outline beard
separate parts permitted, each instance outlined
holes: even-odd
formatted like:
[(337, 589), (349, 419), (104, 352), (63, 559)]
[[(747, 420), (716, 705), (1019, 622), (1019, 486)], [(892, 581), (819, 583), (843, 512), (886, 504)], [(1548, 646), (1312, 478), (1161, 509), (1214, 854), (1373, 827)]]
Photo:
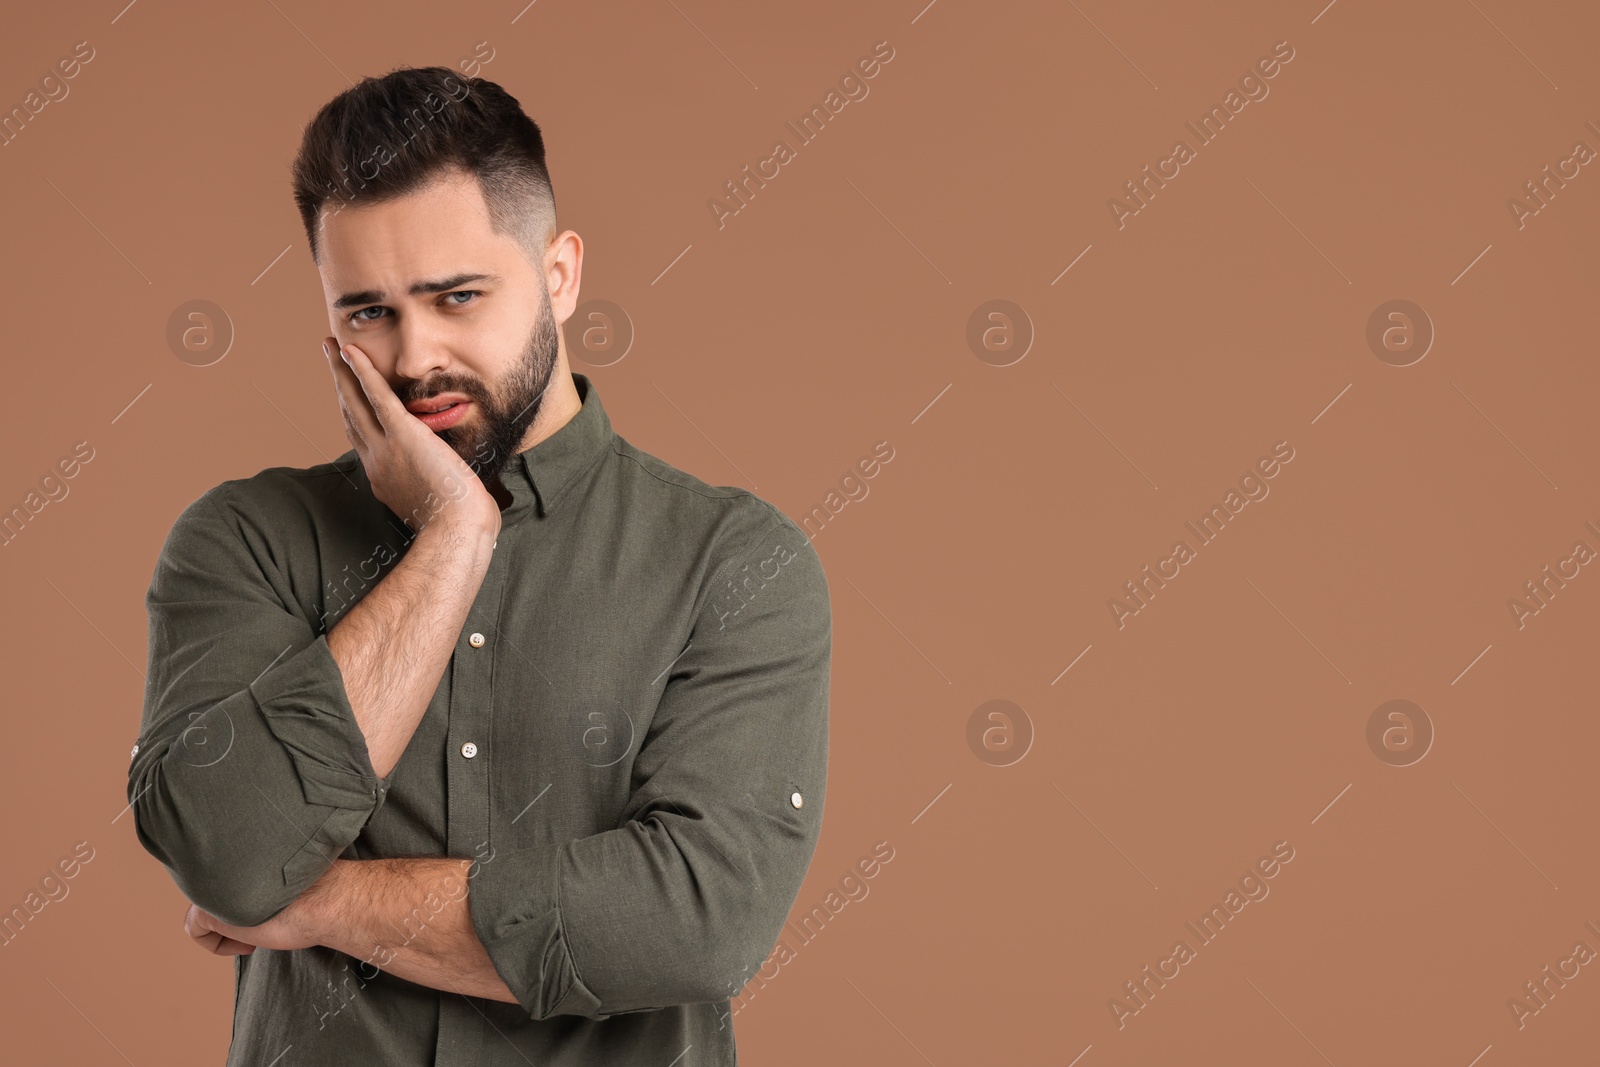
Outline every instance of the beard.
[(452, 447), (491, 492), (499, 484), (502, 471), (515, 458), (527, 430), (535, 421), (552, 378), (559, 351), (559, 331), (554, 319), (547, 286), (541, 284), (540, 317), (531, 331), (519, 362), (504, 375), (492, 394), (481, 381), (447, 373), (425, 383), (416, 383), (399, 396), (403, 403), (448, 392), (458, 392), (473, 399), (479, 416), (436, 433)]

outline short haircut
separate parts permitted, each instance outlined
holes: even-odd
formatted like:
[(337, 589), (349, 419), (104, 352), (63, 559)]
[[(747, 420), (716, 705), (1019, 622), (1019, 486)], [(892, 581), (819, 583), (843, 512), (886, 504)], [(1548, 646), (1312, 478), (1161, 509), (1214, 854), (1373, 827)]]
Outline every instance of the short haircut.
[(367, 77), (326, 103), (305, 128), (299, 153), (292, 166), (293, 191), (315, 263), (321, 264), (320, 224), (325, 206), (334, 214), (350, 205), (383, 203), (408, 195), (458, 168), (477, 176), (494, 232), (515, 238), (535, 265), (556, 232), (555, 204), (540, 128), (499, 84), (480, 77), (466, 77), (447, 67), (397, 68), (381, 78)]

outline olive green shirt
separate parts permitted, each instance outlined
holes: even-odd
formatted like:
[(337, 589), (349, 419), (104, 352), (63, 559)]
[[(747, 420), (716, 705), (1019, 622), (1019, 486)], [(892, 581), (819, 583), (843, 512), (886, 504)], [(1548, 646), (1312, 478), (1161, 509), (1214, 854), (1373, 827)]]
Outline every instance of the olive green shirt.
[(414, 532), (374, 496), (357, 452), (308, 468), (275, 467), (213, 487), (183, 510), (165, 540), (147, 595), (150, 670), (127, 787), (138, 838), (192, 902), (232, 924), (259, 925), (291, 903), (338, 858), (454, 857), (477, 860), (467, 875), (416, 901), (395, 942), (417, 935), (448, 901), (467, 897), (472, 925), (518, 1005), (427, 988), (382, 971), (383, 956), (361, 959), (324, 947), (238, 956), (230, 1065), (730, 1065), (737, 1062), (729, 1004), (774, 947), (815, 849), (824, 802), (832, 615), (824, 572), (809, 538), (775, 507), (742, 488), (711, 486), (634, 447), (614, 431), (589, 378), (572, 374), (583, 407), (552, 436), (514, 457), (502, 477), (511, 495), (490, 565), (432, 700), (391, 776), (377, 777), (327, 641), (328, 630), (403, 557)]

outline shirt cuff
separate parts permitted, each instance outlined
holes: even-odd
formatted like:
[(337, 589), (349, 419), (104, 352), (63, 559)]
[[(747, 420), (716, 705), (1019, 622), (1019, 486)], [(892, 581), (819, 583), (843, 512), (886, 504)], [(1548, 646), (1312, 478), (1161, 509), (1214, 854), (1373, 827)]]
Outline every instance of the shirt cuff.
[(261, 674), (249, 687), (269, 728), (289, 754), (295, 766), (307, 803), (375, 811), (374, 801), (381, 803), (388, 782), (375, 774), (365, 740), (348, 699), (341, 672), (323, 635)]
[(474, 929), (503, 981), (532, 1019), (541, 1021), (554, 1015), (577, 1015), (593, 1019), (606, 1019), (600, 1000), (581, 979), (564, 931), (560, 893), (564, 849), (530, 849), (502, 853), (480, 865), (469, 889), (469, 912)]

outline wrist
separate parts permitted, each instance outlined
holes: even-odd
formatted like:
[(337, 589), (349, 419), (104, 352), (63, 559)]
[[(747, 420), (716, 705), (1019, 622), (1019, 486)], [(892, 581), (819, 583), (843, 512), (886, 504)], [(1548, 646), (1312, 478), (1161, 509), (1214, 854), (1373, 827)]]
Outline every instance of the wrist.
[(442, 516), (429, 523), (418, 536), (430, 535), (453, 544), (491, 551), (497, 539), (500, 528), (499, 515), (492, 518)]
[(295, 905), (298, 911), (297, 923), (302, 933), (317, 944), (329, 947), (338, 947), (331, 943), (339, 926), (335, 917), (341, 913), (340, 905), (346, 894), (352, 861), (335, 859), (326, 872), (298, 898)]

